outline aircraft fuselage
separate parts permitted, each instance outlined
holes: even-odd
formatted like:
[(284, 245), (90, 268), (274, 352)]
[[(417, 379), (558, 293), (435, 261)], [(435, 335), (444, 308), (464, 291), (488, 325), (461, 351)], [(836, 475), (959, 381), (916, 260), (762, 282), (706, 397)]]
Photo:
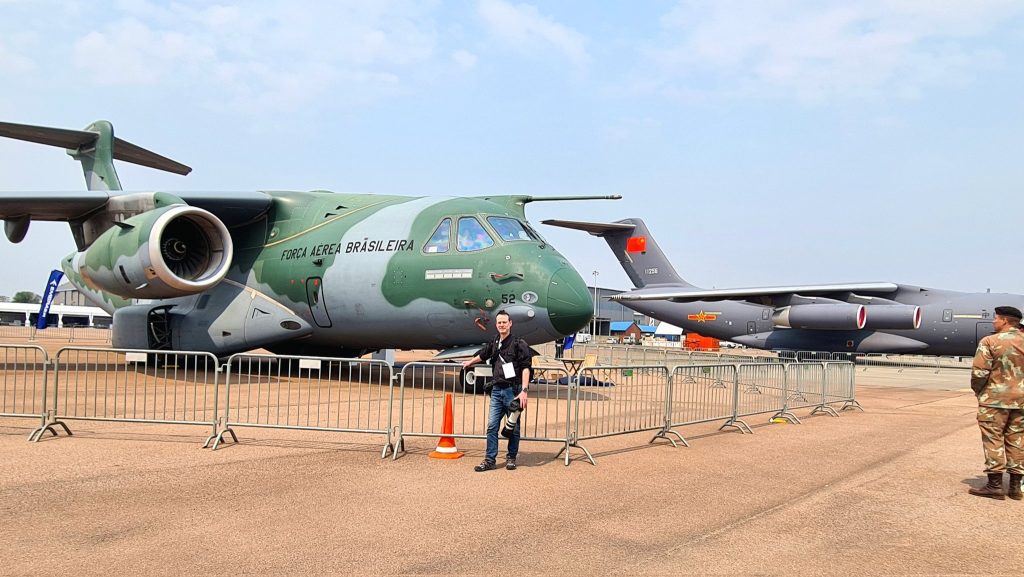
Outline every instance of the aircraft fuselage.
[[(262, 346), (278, 352), (333, 355), (386, 348), (447, 348), (479, 344), (493, 337), (493, 315), (502, 308), (512, 315), (515, 333), (531, 343), (547, 342), (577, 330), (589, 322), (593, 306), (585, 282), (564, 258), (532, 229), (522, 214), (522, 207), (482, 198), (405, 197), (317, 192), (273, 192), (269, 209), (253, 221), (230, 228), (235, 253), (224, 281), (201, 293), (170, 299), (139, 301), (114, 311), (115, 346), (140, 347), (154, 307), (170, 305), (167, 322), (174, 349), (228, 352)], [(86, 260), (73, 254), (64, 260), (69, 277), (96, 301), (112, 300), (89, 286), (75, 262)]]
[[(992, 333), (992, 316), (995, 307), (1005, 305), (1024, 307), (1024, 299), (1020, 295), (993, 293), (970, 293), (922, 288), (908, 285), (899, 285), (896, 293), (883, 296), (897, 303), (920, 306), (921, 322), (918, 329), (890, 330), (814, 330), (776, 326), (772, 319), (773, 307), (734, 301), (700, 301), (685, 303), (666, 301), (619, 301), (626, 307), (693, 332), (758, 348), (768, 349), (869, 353), (916, 353), (934, 355), (970, 356), (974, 354), (980, 338)], [(645, 289), (636, 289), (633, 293), (642, 294)], [(870, 319), (871, 306), (866, 308)]]

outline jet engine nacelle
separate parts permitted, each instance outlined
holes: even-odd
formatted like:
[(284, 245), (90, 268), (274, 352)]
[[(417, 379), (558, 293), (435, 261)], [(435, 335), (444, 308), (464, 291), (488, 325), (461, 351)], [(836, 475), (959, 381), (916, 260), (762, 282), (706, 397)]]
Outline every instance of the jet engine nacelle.
[(178, 204), (147, 211), (117, 223), (101, 235), (84, 251), (75, 256), (72, 266), (92, 288), (127, 298), (160, 299), (185, 296), (205, 291), (219, 283), (227, 273), (233, 257), (233, 244), (226, 226), (215, 216), (207, 211), (191, 206)]
[(916, 329), (920, 327), (922, 317), (920, 307), (911, 305), (868, 305), (866, 328), (879, 330), (888, 329)]
[(864, 328), (867, 315), (865, 306), (853, 304), (838, 303), (836, 304), (822, 304), (796, 305), (776, 309), (772, 316), (773, 323), (779, 327), (828, 330), (855, 330)]

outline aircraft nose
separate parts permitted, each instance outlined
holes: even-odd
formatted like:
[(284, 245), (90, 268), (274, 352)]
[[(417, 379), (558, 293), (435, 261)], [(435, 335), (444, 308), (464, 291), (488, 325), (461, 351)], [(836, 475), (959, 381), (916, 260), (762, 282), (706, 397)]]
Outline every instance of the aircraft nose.
[(593, 303), (586, 283), (574, 269), (567, 267), (558, 270), (552, 275), (548, 290), (548, 314), (553, 327), (562, 335), (569, 335), (588, 325), (593, 313)]

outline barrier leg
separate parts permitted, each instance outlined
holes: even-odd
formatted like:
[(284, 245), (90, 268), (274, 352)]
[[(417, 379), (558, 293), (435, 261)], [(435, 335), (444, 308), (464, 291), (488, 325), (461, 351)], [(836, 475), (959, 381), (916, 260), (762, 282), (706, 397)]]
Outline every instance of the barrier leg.
[(848, 410), (856, 409), (864, 412), (864, 409), (857, 400), (853, 399), (846, 400), (839, 410), (840, 412)]
[(220, 431), (215, 435), (211, 435), (204, 445), (204, 449), (208, 446), (211, 438), (215, 440), (212, 446), (212, 450), (216, 450), (220, 444), (224, 439), (225, 434), (229, 434), (231, 436), (233, 443), (238, 444), (238, 437), (230, 426), (223, 425)]
[(33, 430), (28, 437), (28, 442), (38, 442), (46, 432), (50, 432), (54, 436), (59, 436), (54, 427), (59, 425), (69, 437), (74, 435), (67, 425), (62, 421), (56, 419), (51, 411), (47, 411), (39, 427)]
[(815, 407), (811, 412), (810, 415), (814, 415), (821, 412), (834, 417), (839, 417), (839, 414), (830, 405), (824, 404)]
[(793, 424), (802, 424), (798, 417), (787, 409), (782, 409), (769, 418), (769, 423), (773, 422), (777, 419), (785, 420)]
[(570, 453), (571, 448), (577, 448), (583, 451), (585, 455), (592, 465), (596, 465), (596, 463), (588, 449), (579, 443), (574, 439), (569, 439), (555, 456), (556, 459), (564, 453), (565, 453), (565, 466), (570, 465), (571, 451)]
[(685, 447), (689, 447), (688, 443), (682, 435), (676, 431), (670, 428), (659, 431), (649, 442), (649, 444), (654, 443), (654, 441), (660, 438), (663, 438), (669, 441), (673, 447), (677, 447), (676, 442), (668, 436), (670, 434), (675, 436)]
[(736, 418), (729, 418), (719, 429), (719, 431), (727, 427), (733, 427), (739, 430), (743, 434), (749, 433), (753, 434), (752, 430), (742, 419)]
[(390, 453), (394, 452), (396, 448), (394, 444), (391, 441), (390, 431), (385, 445), (382, 450), (381, 459), (385, 459), (388, 455)]
[(399, 453), (405, 453), (404, 442), (404, 438), (400, 430), (397, 434), (397, 440), (394, 446), (392, 454), (392, 461), (397, 460)]

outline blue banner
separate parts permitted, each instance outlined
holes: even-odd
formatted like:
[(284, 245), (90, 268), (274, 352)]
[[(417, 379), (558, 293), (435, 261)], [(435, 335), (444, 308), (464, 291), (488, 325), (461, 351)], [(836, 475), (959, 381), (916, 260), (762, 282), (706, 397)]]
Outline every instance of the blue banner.
[(53, 270), (51, 273), (43, 294), (40, 308), (36, 324), (36, 329), (45, 329), (47, 326), (47, 319), (52, 302), (56, 294), (58, 286), (63, 275), (63, 272), (59, 270)]
[(565, 337), (564, 342), (563, 350), (568, 350), (573, 348), (574, 343), (576, 336), (574, 333)]

